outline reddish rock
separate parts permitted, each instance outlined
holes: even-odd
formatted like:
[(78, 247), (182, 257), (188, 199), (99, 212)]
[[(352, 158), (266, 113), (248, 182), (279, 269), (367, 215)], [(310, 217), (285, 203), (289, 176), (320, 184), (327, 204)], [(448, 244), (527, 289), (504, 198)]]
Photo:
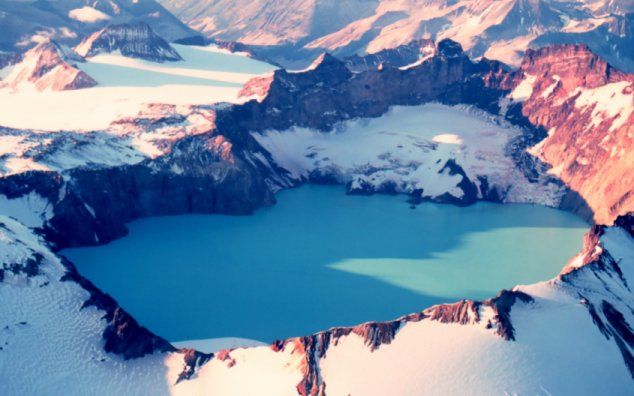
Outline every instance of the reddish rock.
[(434, 320), (443, 323), (457, 323), (465, 325), (471, 323), (480, 322), (479, 309), (482, 303), (469, 300), (461, 300), (460, 302), (453, 304), (444, 304), (433, 307), (426, 311), (430, 320)]
[(31, 83), (40, 91), (48, 90), (59, 91), (70, 90), (93, 87), (98, 84), (95, 80), (87, 74), (76, 67), (71, 63), (77, 60), (69, 58), (62, 48), (53, 42), (46, 42), (39, 45), (27, 52), (20, 63), (16, 64), (14, 69), (4, 82), (10, 86), (17, 87), (24, 83)]
[[(614, 117), (606, 117), (597, 125), (593, 125), (595, 107), (576, 107), (575, 102), (582, 91), (599, 88), (612, 83), (629, 83), (623, 94), (632, 98), (630, 106), (634, 106), (634, 75), (621, 72), (593, 53), (585, 45), (558, 45), (537, 50), (529, 50), (519, 71), (505, 83), (510, 90), (530, 75), (535, 78), (532, 96), (521, 104), (521, 113), (533, 124), (552, 132), (539, 149), (539, 154), (544, 161), (553, 166), (560, 178), (587, 203), (594, 213), (594, 222), (601, 224), (612, 224), (618, 216), (634, 210), (634, 195), (630, 192), (634, 181), (631, 171), (634, 165), (634, 113), (618, 128), (613, 127)], [(611, 98), (602, 98), (603, 102)]]

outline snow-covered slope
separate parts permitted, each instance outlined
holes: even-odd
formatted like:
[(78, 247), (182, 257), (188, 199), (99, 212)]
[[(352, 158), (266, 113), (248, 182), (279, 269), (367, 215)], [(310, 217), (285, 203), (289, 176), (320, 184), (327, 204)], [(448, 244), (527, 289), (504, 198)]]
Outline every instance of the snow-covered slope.
[(217, 37), (224, 40), (239, 41), (250, 44), (271, 45), (294, 43), (311, 36), (327, 33), (335, 29), (342, 28), (356, 19), (371, 14), (374, 7), (378, 4), (378, 0), (348, 0), (344, 1), (328, 0), (294, 0), (286, 1), (254, 0), (204, 0), (200, 1), (178, 0), (166, 0), (161, 3), (197, 30), (207, 34), (211, 37)]
[[(3, 110), (0, 114), (0, 125), (15, 128), (48, 130), (95, 130), (104, 129), (117, 119), (135, 116), (150, 104), (157, 103), (185, 106), (244, 101), (238, 98), (238, 94), (245, 82), (258, 75), (274, 69), (271, 65), (250, 59), (242, 54), (232, 54), (215, 46), (199, 47), (173, 44), (174, 48), (184, 60), (161, 64), (123, 56), (117, 53), (97, 55), (74, 65), (80, 74), (89, 76), (98, 84), (92, 88), (62, 92), (35, 92), (29, 89), (0, 88), (0, 100), (3, 104)], [(9, 74), (17, 72), (15, 68), (8, 67), (3, 72)]]
[[(72, 265), (53, 254), (33, 231), (14, 220), (0, 215), (0, 296), (3, 303), (0, 312), (0, 381), (3, 395), (46, 394), (56, 395), (67, 394), (81, 395), (92, 394), (167, 394), (169, 390), (170, 375), (179, 375), (178, 368), (185, 369), (187, 351), (165, 355), (159, 351), (176, 351), (170, 345), (141, 328), (110, 299), (77, 275)], [(25, 373), (38, 373), (25, 381)], [(125, 360), (143, 355), (148, 355), (145, 359)], [(192, 361), (198, 360), (203, 355), (197, 355)]]
[(88, 88), (98, 85), (95, 80), (77, 67), (76, 62), (83, 62), (83, 58), (74, 53), (70, 49), (62, 47), (53, 41), (49, 41), (38, 45), (24, 54), (21, 61), (15, 65), (11, 65), (5, 70), (6, 75), (0, 85), (0, 89), (15, 91), (15, 90), (60, 91)]
[(333, 51), (341, 55), (356, 53), (375, 53), (387, 48), (394, 48), (420, 38), (444, 39), (449, 38), (458, 42), (474, 57), (484, 56), (516, 66), (521, 62), (523, 52), (530, 46), (556, 43), (583, 42), (618, 66), (634, 71), (634, 55), (631, 51), (633, 35), (631, 30), (624, 34), (622, 24), (631, 24), (631, 18), (625, 15), (633, 10), (631, 1), (598, 0), (590, 2), (583, 0), (560, 1), (552, 0), (380, 0), (334, 2), (330, 0), (298, 1), (290, 3), (267, 0), (251, 2), (246, 7), (242, 2), (175, 0), (161, 0), (162, 4), (196, 28), (211, 37), (238, 41), (257, 46), (276, 46), (292, 44), (287, 50), (276, 48), (257, 48), (259, 52), (290, 66), (297, 66), (324, 50)]
[(5, 176), (19, 174), (32, 170), (60, 172), (85, 166), (98, 167), (110, 167), (137, 164), (147, 159), (163, 155), (169, 151), (175, 142), (185, 137), (201, 134), (213, 128), (213, 112), (209, 110), (165, 105), (157, 105), (148, 108), (133, 118), (120, 120), (106, 131), (48, 131), (25, 129), (10, 129), (0, 127), (0, 175)]
[(514, 164), (508, 153), (508, 147), (512, 141), (522, 134), (522, 130), (484, 112), (467, 106), (450, 107), (438, 104), (428, 104), (420, 107), (395, 107), (379, 118), (349, 121), (338, 125), (329, 133), (305, 128), (295, 128), (284, 131), (268, 131), (252, 134), (269, 153), (277, 165), (286, 169), (294, 179), (330, 180), (348, 185), (349, 191), (365, 193), (377, 191), (407, 193), (417, 199), (433, 199), (451, 202), (462, 200), (468, 194), (476, 195), (480, 199), (486, 199), (483, 193), (502, 197), (509, 202), (539, 202), (556, 207), (564, 191), (559, 184), (531, 183)]

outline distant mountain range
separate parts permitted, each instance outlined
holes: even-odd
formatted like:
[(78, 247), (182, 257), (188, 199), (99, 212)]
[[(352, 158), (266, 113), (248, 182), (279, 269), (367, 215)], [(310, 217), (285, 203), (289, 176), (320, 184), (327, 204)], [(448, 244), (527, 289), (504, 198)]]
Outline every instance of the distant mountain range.
[(48, 39), (54, 39), (59, 42), (71, 45), (77, 44), (86, 36), (110, 24), (137, 22), (145, 23), (166, 40), (173, 41), (194, 37), (198, 35), (195, 31), (184, 24), (154, 0), (64, 0), (60, 1), (42, 0), (2, 0), (0, 4), (0, 24), (2, 32), (0, 36), (0, 50), (10, 52), (20, 52)]
[(557, 43), (585, 43), (594, 51), (619, 68), (630, 71), (634, 70), (634, 2), (627, 0), (354, 0), (345, 1), (325, 0), (294, 0), (281, 2), (276, 0), (159, 0), (167, 9), (210, 38), (240, 42), (257, 47), (258, 52), (284, 65), (300, 67), (308, 63), (306, 59), (325, 51), (344, 56), (355, 54), (373, 53), (398, 46), (420, 38), (442, 39), (449, 38), (459, 42), (472, 57), (484, 56), (518, 67), (527, 48)]

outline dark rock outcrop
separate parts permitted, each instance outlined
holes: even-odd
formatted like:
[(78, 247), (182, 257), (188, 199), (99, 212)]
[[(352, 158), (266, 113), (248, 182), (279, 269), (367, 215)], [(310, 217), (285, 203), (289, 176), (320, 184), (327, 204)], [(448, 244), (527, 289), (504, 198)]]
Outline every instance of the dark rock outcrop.
[[(607, 340), (613, 339), (620, 351), (625, 364), (634, 379), (634, 356), (631, 351), (634, 347), (634, 331), (631, 324), (627, 322), (621, 310), (631, 311), (631, 307), (627, 303), (619, 294), (624, 291), (629, 297), (631, 291), (617, 260), (607, 251), (603, 248), (600, 238), (605, 234), (606, 226), (593, 226), (591, 230), (586, 234), (582, 251), (576, 259), (577, 263), (574, 267), (569, 265), (562, 272), (559, 277), (562, 284), (576, 291), (583, 305), (587, 308), (590, 316), (594, 324)], [(600, 294), (595, 294), (586, 287), (588, 277), (593, 281), (601, 283), (604, 287)], [(626, 216), (617, 219), (618, 226), (631, 233), (631, 218)], [(581, 287), (576, 283), (580, 281)], [(618, 302), (619, 308), (614, 304)]]
[(607, 325), (606, 332), (609, 332), (614, 338), (616, 343), (620, 350), (626, 365), (634, 380), (634, 356), (631, 351), (634, 347), (634, 332), (625, 319), (622, 313), (606, 300), (604, 300), (601, 305), (601, 309), (607, 321)]
[(483, 304), (491, 307), (495, 313), (495, 320), (497, 323), (497, 328), (496, 333), (507, 341), (515, 341), (515, 330), (512, 325), (510, 313), (512, 306), (518, 301), (525, 303), (533, 302), (533, 298), (527, 294), (520, 291), (515, 291), (503, 290), (495, 298), (485, 301)]
[(146, 23), (138, 22), (136, 23), (110, 25), (86, 38), (83, 42), (76, 47), (76, 51), (81, 55), (85, 57), (91, 57), (103, 53), (109, 53), (118, 51), (124, 56), (143, 59), (155, 62), (178, 61), (183, 59), (170, 44), (154, 32)]
[(207, 354), (199, 352), (189, 348), (185, 348), (178, 351), (184, 354), (184, 360), (185, 366), (183, 371), (179, 375), (176, 383), (189, 379), (195, 374), (197, 369), (214, 357), (214, 354)]
[(326, 54), (319, 58), (310, 70), (304, 73), (291, 73), (284, 70), (276, 70), (273, 75), (253, 80), (244, 87), (242, 96), (250, 96), (255, 92), (267, 95), (261, 102), (251, 101), (242, 106), (235, 107), (223, 112), (218, 118), (219, 130), (260, 131), (268, 129), (284, 130), (292, 126), (309, 127), (325, 131), (333, 128), (336, 123), (358, 117), (377, 117), (385, 113), (392, 105), (416, 105), (432, 101), (437, 101), (448, 104), (471, 104), (495, 113), (499, 110), (498, 100), (504, 93), (501, 82), (507, 75), (506, 69), (501, 63), (484, 60), (474, 64), (462, 51), (458, 44), (449, 40), (443, 40), (438, 45), (437, 55), (417, 66), (404, 70), (387, 66), (379, 70), (371, 70), (354, 74), (350, 72), (343, 61)]
[(248, 214), (260, 207), (274, 204), (274, 183), (271, 178), (275, 168), (258, 167), (244, 150), (235, 148), (224, 136), (208, 133), (183, 139), (177, 142), (169, 155), (137, 164), (112, 167), (82, 167), (65, 172), (65, 180), (60, 173), (35, 171), (0, 178), (0, 193), (11, 199), (35, 192), (50, 202), (53, 209), (53, 217), (45, 224), (43, 232), (49, 241), (58, 249), (71, 246), (87, 246), (105, 243), (125, 235), (127, 231), (125, 224), (135, 219), (152, 216), (197, 213)]
[(374, 69), (378, 69), (382, 65), (388, 65), (392, 67), (398, 67), (413, 66), (421, 60), (429, 58), (434, 55), (436, 51), (436, 47), (432, 39), (419, 39), (413, 41), (408, 44), (399, 46), (395, 48), (385, 49), (375, 53), (362, 56), (356, 55), (344, 58), (345, 65), (353, 72), (360, 72)]
[(453, 304), (445, 304), (437, 306), (428, 311), (429, 319), (441, 322), (442, 323), (458, 323), (464, 325), (474, 322), (480, 322), (480, 315), (479, 310), (482, 304), (480, 302), (469, 300), (461, 300), (460, 302)]
[(467, 174), (464, 171), (453, 159), (449, 159), (438, 173), (446, 173), (450, 175), (459, 175), (463, 177), (457, 186), (463, 191), (463, 197), (458, 198), (449, 193), (445, 193), (434, 199), (434, 201), (444, 203), (450, 203), (459, 206), (466, 206), (475, 203), (479, 198), (485, 196), (485, 191), (481, 192), (476, 184), (468, 178)]
[(141, 326), (129, 314), (119, 307), (115, 300), (95, 287), (91, 282), (81, 276), (73, 265), (68, 260), (64, 260), (64, 264), (68, 271), (62, 280), (75, 282), (91, 294), (85, 302), (82, 308), (93, 306), (104, 312), (104, 318), (108, 324), (103, 332), (104, 350), (121, 356), (127, 359), (136, 359), (155, 352), (172, 352), (177, 350), (165, 340), (151, 333), (146, 328)]
[(628, 214), (621, 216), (618, 217), (615, 221), (615, 225), (620, 227), (627, 231), (633, 238), (634, 236), (634, 213), (628, 213)]

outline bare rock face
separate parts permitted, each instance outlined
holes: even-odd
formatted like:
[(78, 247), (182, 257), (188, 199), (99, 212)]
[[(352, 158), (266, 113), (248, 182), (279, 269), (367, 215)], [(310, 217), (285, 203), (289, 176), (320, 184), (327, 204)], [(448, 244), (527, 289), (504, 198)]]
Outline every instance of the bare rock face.
[(97, 85), (96, 81), (86, 73), (76, 67), (75, 63), (84, 61), (81, 57), (71, 51), (62, 47), (54, 42), (50, 41), (39, 45), (24, 54), (22, 61), (18, 63), (3, 83), (16, 89), (25, 84), (31, 84), (37, 89), (41, 91), (49, 90), (60, 91), (87, 88)]
[(124, 56), (143, 59), (155, 62), (178, 61), (183, 59), (170, 44), (155, 33), (146, 23), (137, 23), (110, 25), (86, 38), (83, 42), (76, 47), (76, 51), (81, 55), (85, 57), (91, 57), (103, 53), (109, 53), (118, 51)]
[(355, 72), (377, 69), (381, 65), (386, 64), (395, 67), (403, 67), (412, 66), (434, 55), (436, 50), (433, 40), (427, 39), (417, 39), (408, 44), (399, 46), (395, 48), (382, 50), (376, 53), (363, 56), (355, 55), (345, 58), (346, 67)]
[(271, 128), (281, 130), (294, 126), (303, 126), (328, 131), (338, 122), (358, 117), (376, 117), (386, 112), (392, 105), (416, 105), (431, 101), (437, 101), (449, 104), (473, 104), (486, 110), (497, 110), (497, 101), (501, 93), (499, 81), (504, 75), (505, 70), (500, 63), (486, 60), (476, 63), (471, 62), (458, 43), (444, 39), (437, 46), (436, 55), (417, 66), (404, 70), (386, 65), (382, 68), (358, 73), (351, 73), (344, 61), (327, 54), (322, 55), (305, 73), (294, 73), (283, 70), (276, 70), (272, 77), (260, 78), (247, 83), (243, 91), (243, 97), (255, 92), (267, 94), (261, 103), (253, 101), (228, 111), (225, 118), (219, 117), (219, 128), (225, 128), (224, 118), (242, 129), (260, 131)]
[(583, 198), (594, 212), (594, 220), (601, 224), (611, 224), (618, 216), (634, 210), (634, 197), (631, 193), (632, 179), (630, 170), (634, 164), (634, 155), (632, 134), (634, 130), (634, 75), (624, 73), (614, 68), (583, 45), (561, 45), (529, 51), (521, 68), (513, 78), (512, 86), (517, 87), (523, 85), (526, 97), (521, 106), (521, 113), (533, 124), (545, 128), (549, 136), (532, 151), (553, 167), (552, 171)]
[[(49, 201), (53, 208), (53, 216), (43, 227), (46, 238), (58, 248), (73, 246), (87, 246), (101, 244), (123, 236), (127, 233), (125, 223), (143, 217), (192, 213), (248, 214), (261, 207), (274, 204), (274, 187), (269, 179), (276, 168), (258, 167), (237, 144), (218, 134), (206, 133), (179, 140), (170, 154), (136, 164), (111, 167), (85, 167), (73, 169), (64, 173), (64, 177), (58, 172), (33, 171), (0, 178), (0, 193), (11, 199), (24, 196), (34, 192)], [(242, 141), (242, 146), (250, 144)]]
[(129, 314), (119, 307), (115, 300), (95, 287), (92, 283), (80, 275), (72, 263), (64, 259), (64, 264), (67, 268), (67, 272), (62, 280), (75, 282), (91, 294), (89, 299), (85, 301), (82, 309), (93, 306), (100, 310), (104, 311), (104, 318), (107, 324), (102, 335), (104, 342), (104, 351), (122, 356), (126, 359), (136, 359), (155, 352), (171, 352), (177, 350), (165, 340), (153, 334), (144, 327), (140, 326)]

